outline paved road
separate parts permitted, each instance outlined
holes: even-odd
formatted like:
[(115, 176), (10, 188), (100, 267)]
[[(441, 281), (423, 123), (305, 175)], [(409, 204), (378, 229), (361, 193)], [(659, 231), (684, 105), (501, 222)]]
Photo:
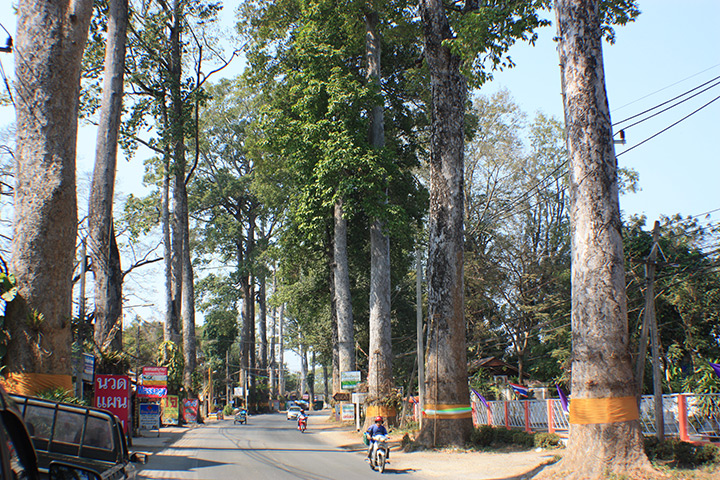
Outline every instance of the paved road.
[[(371, 471), (362, 454), (350, 452), (328, 444), (328, 436), (317, 430), (313, 431), (313, 416), (309, 422), (309, 429), (303, 434), (296, 429), (296, 422), (287, 420), (285, 414), (252, 415), (247, 425), (234, 425), (232, 420), (213, 422), (197, 428), (189, 429), (177, 440), (158, 449), (140, 472), (141, 478), (154, 479), (292, 479), (322, 480), (365, 480), (381, 474)], [(383, 474), (409, 480), (419, 480), (418, 476), (407, 471), (394, 471), (391, 463)]]

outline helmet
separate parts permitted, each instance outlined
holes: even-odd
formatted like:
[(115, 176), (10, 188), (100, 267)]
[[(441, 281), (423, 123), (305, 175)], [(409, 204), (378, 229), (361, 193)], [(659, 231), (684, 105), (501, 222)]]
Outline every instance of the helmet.
[(383, 417), (381, 416), (377, 416), (375, 419), (376, 424), (378, 422), (383, 423)]

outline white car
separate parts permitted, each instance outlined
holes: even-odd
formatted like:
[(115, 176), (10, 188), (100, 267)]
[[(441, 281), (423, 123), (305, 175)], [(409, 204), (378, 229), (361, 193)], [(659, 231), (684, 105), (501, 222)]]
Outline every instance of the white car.
[(287, 420), (296, 420), (301, 411), (301, 407), (295, 405), (290, 407), (289, 407), (287, 411)]

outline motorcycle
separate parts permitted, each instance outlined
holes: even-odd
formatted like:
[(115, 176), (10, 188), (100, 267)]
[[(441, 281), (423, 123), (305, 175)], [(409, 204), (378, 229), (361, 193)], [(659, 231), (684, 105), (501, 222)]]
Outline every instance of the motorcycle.
[(234, 417), (234, 424), (240, 423), (241, 424), (246, 424), (247, 422), (247, 414), (246, 410), (241, 410), (235, 414)]
[(298, 430), (299, 430), (303, 433), (304, 433), (307, 427), (307, 416), (298, 416), (298, 421), (297, 419), (298, 425)]
[(387, 444), (388, 439), (387, 435), (378, 434), (372, 437), (373, 443), (373, 450), (370, 459), (370, 466), (372, 470), (377, 469), (381, 473), (383, 473), (389, 456), (389, 448)]

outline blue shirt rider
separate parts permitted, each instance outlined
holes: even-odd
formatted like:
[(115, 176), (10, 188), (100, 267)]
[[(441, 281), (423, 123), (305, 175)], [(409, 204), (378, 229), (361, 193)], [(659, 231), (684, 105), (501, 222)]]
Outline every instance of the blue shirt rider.
[(387, 430), (383, 423), (383, 417), (378, 415), (375, 419), (375, 423), (368, 428), (366, 432), (367, 437), (369, 441), (368, 452), (367, 458), (370, 459), (371, 457), (374, 445), (377, 442), (372, 438), (376, 435), (387, 435)]

